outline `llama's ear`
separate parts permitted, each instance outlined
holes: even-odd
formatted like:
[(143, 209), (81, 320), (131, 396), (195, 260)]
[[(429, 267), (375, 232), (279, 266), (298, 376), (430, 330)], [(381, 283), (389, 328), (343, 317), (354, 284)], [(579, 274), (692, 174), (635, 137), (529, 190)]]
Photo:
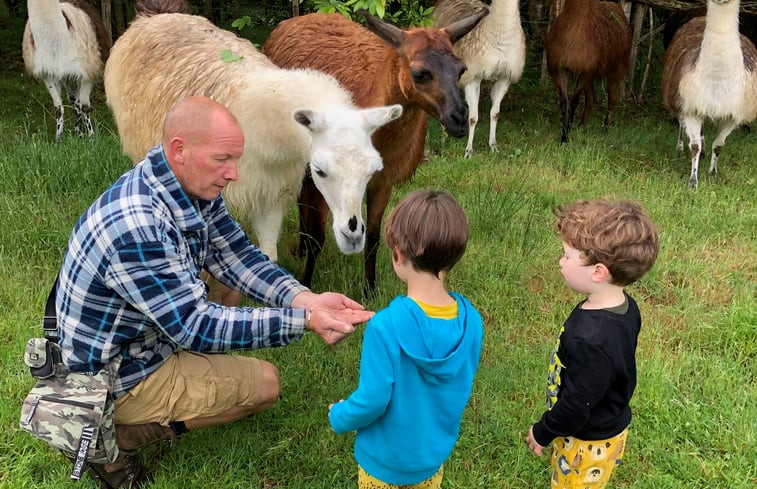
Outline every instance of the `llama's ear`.
[(371, 133), (380, 127), (398, 118), (402, 115), (403, 110), (401, 105), (395, 104), (396, 105), (363, 109), (362, 114), (368, 130)]
[(448, 36), (453, 44), (474, 28), (480, 20), (489, 14), (489, 9), (485, 7), (479, 11), (448, 26), (442, 29)]
[(405, 34), (403, 30), (378, 18), (371, 15), (364, 9), (359, 9), (356, 13), (363, 16), (366, 21), (366, 26), (383, 40), (389, 44), (395, 49), (399, 49), (403, 42)]
[(299, 109), (295, 111), (293, 116), (296, 122), (304, 126), (312, 132), (320, 132), (324, 130), (326, 125), (325, 121), (321, 113), (310, 109)]

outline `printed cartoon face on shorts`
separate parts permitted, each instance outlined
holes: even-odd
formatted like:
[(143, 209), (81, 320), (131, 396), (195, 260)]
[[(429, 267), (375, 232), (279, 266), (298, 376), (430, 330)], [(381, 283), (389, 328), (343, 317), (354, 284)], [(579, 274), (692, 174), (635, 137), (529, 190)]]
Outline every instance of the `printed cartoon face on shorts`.
[(602, 478), (604, 471), (602, 468), (596, 467), (592, 467), (586, 470), (586, 475), (583, 481), (585, 483), (594, 483), (600, 481)]
[(603, 444), (589, 444), (587, 448), (589, 452), (591, 460), (596, 461), (603, 460), (607, 457), (608, 453), (608, 449), (611, 443), (607, 442)]

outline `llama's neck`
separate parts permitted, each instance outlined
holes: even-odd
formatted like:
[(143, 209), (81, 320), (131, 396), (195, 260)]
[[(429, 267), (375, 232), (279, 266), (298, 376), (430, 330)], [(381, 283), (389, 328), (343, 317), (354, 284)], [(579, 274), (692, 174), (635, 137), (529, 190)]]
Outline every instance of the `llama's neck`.
[(711, 0), (709, 0), (706, 17), (706, 26), (704, 35), (718, 35), (738, 38), (738, 17), (740, 5), (740, 0), (733, 0), (727, 3), (718, 4)]
[(715, 63), (719, 65), (728, 64), (741, 64), (742, 60), (740, 40), (738, 26), (739, 0), (734, 0), (724, 4), (717, 4), (711, 0), (708, 3), (705, 28), (700, 53), (700, 63)]
[(481, 23), (490, 22), (495, 22), (500, 25), (511, 25), (520, 23), (520, 16), (518, 0), (493, 0), (489, 8), (491, 13), (482, 19)]
[(67, 31), (66, 21), (63, 15), (59, 0), (28, 0), (27, 4), (29, 19), (34, 32), (41, 32), (44, 30), (59, 32)]

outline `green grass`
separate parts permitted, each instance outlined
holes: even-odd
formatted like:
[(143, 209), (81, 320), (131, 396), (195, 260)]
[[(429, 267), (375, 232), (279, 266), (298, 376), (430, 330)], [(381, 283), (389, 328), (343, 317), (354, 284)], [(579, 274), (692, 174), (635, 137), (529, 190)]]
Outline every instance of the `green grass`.
[[(658, 262), (649, 274), (628, 289), (641, 306), (644, 322), (638, 350), (639, 385), (632, 403), (635, 414), (625, 462), (615, 474), (611, 488), (748, 488), (757, 485), (756, 373), (757, 339), (757, 189), (755, 184), (756, 134), (737, 130), (726, 141), (717, 178), (703, 173), (698, 191), (687, 189), (688, 157), (675, 155), (676, 126), (663, 114), (655, 91), (646, 94), (646, 106), (622, 103), (613, 128), (602, 129), (600, 103), (586, 128), (574, 128), (569, 145), (559, 146), (559, 115), (552, 87), (540, 87), (529, 73), (505, 98), (498, 132), (500, 151), (492, 155), (486, 146), (488, 104), (484, 103), (472, 160), (461, 159), (466, 141), (443, 139), (438, 123), (432, 121), (427, 145), (428, 161), (419, 167), (413, 180), (395, 189), (390, 206), (410, 190), (426, 187), (444, 188), (456, 196), (468, 212), (472, 230), (468, 252), (449, 277), (450, 287), (467, 295), (484, 315), (486, 335), (482, 360), (458, 444), (445, 469), (445, 488), (548, 488), (548, 460), (533, 457), (522, 441), (527, 428), (542, 412), (547, 358), (562, 322), (579, 298), (563, 284), (556, 264), (562, 247), (552, 228), (551, 207), (578, 198), (629, 198), (641, 201), (660, 228), (662, 246)], [(76, 219), (108, 185), (131, 166), (123, 154), (101, 90), (94, 95), (96, 139), (75, 139), (68, 124), (63, 143), (55, 146), (52, 105), (44, 88), (19, 70), (17, 61), (0, 74), (0, 267), (3, 271), (0, 305), (0, 489), (75, 487), (68, 479), (69, 466), (59, 455), (17, 428), (21, 403), (33, 382), (21, 360), (24, 342), (38, 333), (44, 302)], [(356, 468), (352, 456), (353, 435), (337, 436), (327, 427), (327, 404), (349, 394), (357, 383), (362, 329), (334, 348), (311, 336), (287, 348), (253, 353), (275, 363), (281, 370), (284, 397), (274, 408), (251, 419), (226, 426), (189, 433), (157, 463), (153, 488), (206, 487), (241, 488), (354, 488)], [(403, 288), (393, 274), (386, 249), (379, 251), (376, 296), (362, 297), (362, 255), (343, 256), (330, 238), (316, 268), (315, 291), (338, 290), (363, 301), (371, 309), (383, 308)], [(283, 266), (299, 275), (305, 264), (290, 253), (297, 243), (297, 221), (293, 207), (285, 220), (279, 252)], [(96, 487), (87, 479), (77, 487)]]

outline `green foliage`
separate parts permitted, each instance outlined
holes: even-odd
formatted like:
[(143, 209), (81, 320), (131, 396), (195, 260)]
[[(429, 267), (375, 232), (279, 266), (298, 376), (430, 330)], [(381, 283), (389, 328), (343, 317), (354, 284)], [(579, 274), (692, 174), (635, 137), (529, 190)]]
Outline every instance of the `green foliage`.
[(312, 0), (314, 10), (323, 13), (339, 13), (353, 19), (353, 14), (362, 9), (366, 10), (372, 15), (392, 22), (398, 25), (409, 26), (432, 26), (432, 20), (430, 16), (433, 11), (434, 7), (424, 7), (423, 2), (415, 0)]
[(252, 18), (248, 15), (246, 15), (234, 20), (231, 25), (234, 28), (240, 31), (244, 28), (253, 24)]

